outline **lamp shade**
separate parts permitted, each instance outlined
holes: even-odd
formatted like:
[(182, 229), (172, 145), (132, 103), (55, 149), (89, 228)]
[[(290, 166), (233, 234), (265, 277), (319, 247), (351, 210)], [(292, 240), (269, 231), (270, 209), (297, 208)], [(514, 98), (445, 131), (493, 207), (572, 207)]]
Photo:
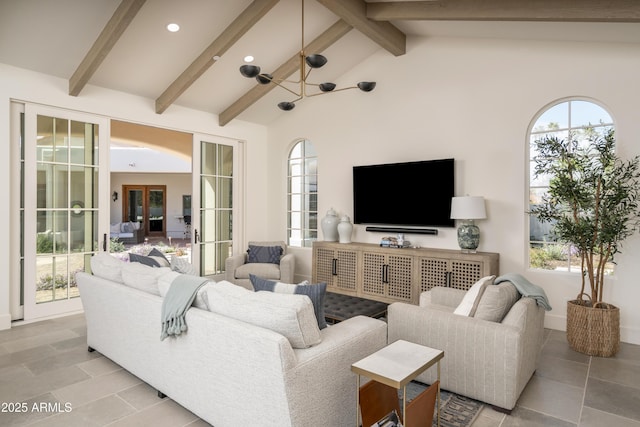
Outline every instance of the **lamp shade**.
[(486, 219), (486, 214), (484, 198), (480, 196), (462, 196), (460, 197), (453, 197), (451, 205), (451, 219), (462, 219), (467, 220), (482, 219)]

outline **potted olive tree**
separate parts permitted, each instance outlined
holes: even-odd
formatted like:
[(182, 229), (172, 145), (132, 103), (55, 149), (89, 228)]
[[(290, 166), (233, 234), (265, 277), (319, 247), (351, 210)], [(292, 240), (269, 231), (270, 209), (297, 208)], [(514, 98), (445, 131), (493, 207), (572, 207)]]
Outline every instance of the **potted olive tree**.
[(603, 302), (606, 264), (614, 261), (614, 255), (620, 252), (622, 241), (640, 228), (640, 169), (638, 156), (628, 161), (621, 160), (615, 153), (615, 132), (610, 129), (599, 135), (591, 133), (585, 141), (563, 140), (549, 135), (535, 142), (538, 153), (534, 175), (550, 177), (548, 194), (530, 212), (542, 222), (549, 222), (557, 239), (569, 245), (578, 252), (581, 261), (582, 285), (576, 300), (567, 301), (567, 339), (574, 350), (590, 355), (606, 357), (613, 356), (618, 351), (620, 339), (619, 309), (611, 304)]

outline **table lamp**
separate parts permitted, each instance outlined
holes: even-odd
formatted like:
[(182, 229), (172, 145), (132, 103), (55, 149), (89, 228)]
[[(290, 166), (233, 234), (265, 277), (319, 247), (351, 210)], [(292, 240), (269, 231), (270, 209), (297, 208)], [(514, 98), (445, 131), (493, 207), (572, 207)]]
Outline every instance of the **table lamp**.
[(474, 224), (474, 219), (486, 219), (486, 214), (484, 198), (480, 196), (461, 196), (452, 198), (451, 209), (451, 219), (458, 219), (463, 221), (457, 229), (458, 244), (463, 252), (475, 253), (479, 244), (480, 236), (480, 232), (479, 227)]

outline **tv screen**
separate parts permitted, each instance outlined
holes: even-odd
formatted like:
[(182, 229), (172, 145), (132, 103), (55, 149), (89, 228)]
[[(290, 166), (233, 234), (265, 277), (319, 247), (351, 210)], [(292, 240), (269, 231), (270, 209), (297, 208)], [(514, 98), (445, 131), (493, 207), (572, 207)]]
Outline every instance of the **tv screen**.
[(353, 183), (354, 223), (407, 226), (454, 227), (455, 221), (450, 218), (451, 199), (454, 195), (454, 159), (434, 160), (361, 166), (353, 166)]

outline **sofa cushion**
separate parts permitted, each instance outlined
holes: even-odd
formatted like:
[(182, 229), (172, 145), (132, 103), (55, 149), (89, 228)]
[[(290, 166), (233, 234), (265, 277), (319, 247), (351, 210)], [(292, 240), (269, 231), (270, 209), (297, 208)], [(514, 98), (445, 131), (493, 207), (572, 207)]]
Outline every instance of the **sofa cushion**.
[(477, 306), (484, 291), (488, 284), (493, 282), (495, 275), (482, 278), (473, 285), (466, 293), (462, 301), (454, 311), (454, 314), (471, 317), (475, 313)]
[(123, 283), (122, 270), (123, 267), (126, 263), (116, 258), (105, 252), (100, 252), (92, 256), (90, 261), (92, 274), (99, 277), (119, 283)]
[(115, 234), (119, 234), (121, 231), (121, 223), (117, 223), (115, 224), (111, 224), (110, 227), (110, 233)]
[(132, 262), (130, 263), (124, 263), (122, 270), (122, 276), (124, 284), (137, 289), (156, 295), (160, 295), (158, 287), (158, 277), (171, 271), (169, 267), (152, 267), (136, 262)]
[(236, 268), (235, 273), (235, 279), (249, 279), (251, 274), (267, 279), (275, 280), (279, 280), (281, 271), (279, 265), (271, 263), (247, 263)]
[(249, 245), (247, 261), (249, 263), (264, 263), (279, 264), (281, 256), (283, 252), (283, 248), (280, 246), (269, 246)]
[(269, 292), (254, 292), (226, 281), (220, 281), (206, 290), (209, 311), (274, 331), (286, 337), (294, 348), (306, 348), (319, 343), (321, 338), (312, 303), (306, 295), (284, 294)]
[[(161, 297), (165, 297), (172, 283), (175, 278), (181, 275), (179, 272), (171, 271), (158, 277), (157, 286), (158, 284), (158, 290)], [(199, 308), (205, 310), (209, 309), (208, 305), (207, 300), (206, 292), (208, 287), (213, 286), (215, 282), (210, 281), (198, 289), (196, 296), (192, 304), (193, 307)]]
[(307, 280), (298, 284), (288, 284), (264, 279), (251, 274), (250, 279), (255, 291), (269, 291), (279, 293), (283, 293), (305, 295), (309, 297), (313, 305), (317, 322), (320, 329), (324, 329), (327, 325), (325, 318), (324, 307), (324, 302), (326, 291), (326, 283), (310, 284)]
[(521, 297), (514, 285), (510, 282), (503, 282), (496, 285), (490, 285), (486, 287), (481, 297), (474, 315), (475, 318), (496, 322), (501, 322), (514, 304)]

